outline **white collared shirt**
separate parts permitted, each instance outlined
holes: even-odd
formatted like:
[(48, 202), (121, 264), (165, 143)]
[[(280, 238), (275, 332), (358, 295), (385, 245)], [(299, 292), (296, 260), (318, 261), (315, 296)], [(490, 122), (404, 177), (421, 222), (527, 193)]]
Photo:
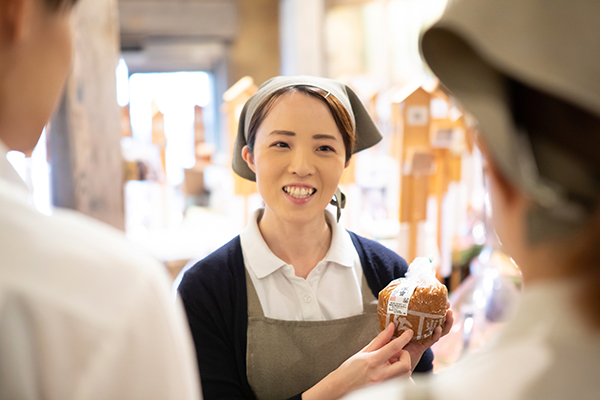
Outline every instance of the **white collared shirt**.
[(57, 209), (52, 217), (41, 214), (27, 203), (28, 189), (6, 159), (6, 149), (0, 141), (0, 399), (197, 399), (201, 397), (194, 348), (181, 304), (172, 305), (170, 288), (164, 267), (153, 258), (133, 250), (119, 231), (76, 213)]
[(348, 232), (339, 226), (330, 212), (324, 211), (332, 230), (331, 246), (324, 259), (318, 263), (305, 279), (295, 275), (293, 266), (286, 263), (273, 254), (262, 237), (257, 222), (264, 210), (260, 209), (256, 211), (240, 236), (244, 262), (256, 291), (265, 316), (274, 319), (302, 321), (318, 321), (338, 319), (361, 314), (363, 310), (361, 286), (363, 273), (359, 257)]

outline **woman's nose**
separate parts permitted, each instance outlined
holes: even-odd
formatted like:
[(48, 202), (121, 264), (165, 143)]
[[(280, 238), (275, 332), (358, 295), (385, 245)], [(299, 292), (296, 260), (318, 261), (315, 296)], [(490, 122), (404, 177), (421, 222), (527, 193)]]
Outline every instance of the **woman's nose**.
[(301, 177), (308, 176), (314, 174), (315, 168), (310, 152), (305, 151), (301, 150), (296, 150), (290, 157), (289, 172), (297, 175)]

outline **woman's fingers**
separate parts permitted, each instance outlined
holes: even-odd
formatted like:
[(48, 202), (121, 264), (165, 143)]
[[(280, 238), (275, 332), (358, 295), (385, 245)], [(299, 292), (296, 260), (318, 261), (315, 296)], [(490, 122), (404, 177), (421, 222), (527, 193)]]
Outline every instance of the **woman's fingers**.
[(443, 336), (447, 335), (450, 331), (453, 325), (454, 320), (453, 315), (453, 310), (449, 308), (446, 313), (446, 317), (444, 325), (442, 331), (441, 336)]
[[(394, 331), (394, 324), (392, 323), (376, 337), (365, 348), (348, 359), (335, 371), (318, 384), (322, 387), (329, 387), (331, 382), (336, 382), (334, 386), (340, 385), (335, 391), (344, 394), (370, 383), (379, 382), (393, 376), (409, 372), (411, 368), (410, 355), (402, 348), (409, 342), (413, 335), (412, 331), (405, 332), (398, 338), (390, 341)], [(326, 385), (320, 383), (327, 381)]]
[[(380, 349), (389, 344), (394, 332), (395, 324), (390, 322), (387, 327), (372, 340), (362, 351), (365, 352), (372, 352)], [(437, 342), (440, 338), (448, 334), (452, 328), (454, 320), (453, 316), (453, 312), (450, 308), (450, 303), (448, 300), (447, 305), (448, 309), (447, 310), (444, 324), (440, 329), (439, 327), (435, 329), (433, 334), (425, 344), (425, 348), (426, 348)], [(409, 331), (412, 339), (413, 330), (406, 330), (399, 338), (394, 340), (394, 341), (407, 336)], [(410, 337), (406, 342), (406, 344), (410, 341)]]
[(441, 338), (442, 334), (442, 328), (439, 326), (434, 329), (434, 330), (431, 336), (430, 336), (425, 340), (422, 343), (418, 342), (411, 343), (407, 346), (407, 350), (411, 351), (413, 358), (418, 354), (418, 358), (420, 359), (420, 357), (425, 350), (430, 347), (434, 344)]
[(395, 376), (406, 375), (410, 376), (412, 371), (411, 356), (409, 352), (404, 350), (399, 354), (399, 358), (393, 362), (391, 364), (387, 371), (387, 376), (384, 378), (387, 379)]
[(432, 343), (431, 345), (435, 344), (442, 336), (443, 332), (443, 330), (441, 326), (439, 326), (434, 329), (434, 330), (431, 341)]
[(397, 356), (410, 341), (414, 334), (412, 330), (406, 330), (401, 336), (391, 341), (376, 352), (376, 356), (375, 361), (381, 363), (385, 362), (391, 359), (392, 357)]
[(362, 351), (365, 352), (370, 352), (375, 351), (379, 349), (389, 343), (393, 335), (394, 331), (394, 323), (392, 322), (369, 343)]

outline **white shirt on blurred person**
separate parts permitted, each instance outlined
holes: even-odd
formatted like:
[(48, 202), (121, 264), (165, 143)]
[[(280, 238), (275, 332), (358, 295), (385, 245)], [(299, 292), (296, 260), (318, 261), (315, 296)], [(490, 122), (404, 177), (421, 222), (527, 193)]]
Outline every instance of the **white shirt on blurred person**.
[(170, 298), (170, 288), (164, 267), (150, 257), (132, 250), (124, 238), (117, 230), (73, 212), (57, 209), (51, 217), (38, 213), (27, 201), (27, 187), (6, 159), (6, 149), (0, 141), (0, 399), (197, 399), (201, 397), (194, 351), (185, 316), (179, 302), (174, 306)]

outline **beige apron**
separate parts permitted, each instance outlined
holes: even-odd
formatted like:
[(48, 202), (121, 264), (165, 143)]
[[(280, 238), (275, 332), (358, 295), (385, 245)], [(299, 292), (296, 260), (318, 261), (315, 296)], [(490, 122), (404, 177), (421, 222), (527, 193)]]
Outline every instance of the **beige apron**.
[(362, 286), (364, 312), (360, 315), (328, 321), (290, 321), (274, 319), (265, 317), (253, 284), (250, 277), (246, 271), (246, 278), (248, 298), (248, 322), (246, 359), (248, 381), (258, 400), (286, 399), (310, 388), (331, 372), (340, 366), (343, 362), (366, 346), (380, 331), (377, 313), (377, 301), (373, 295), (363, 275)]

